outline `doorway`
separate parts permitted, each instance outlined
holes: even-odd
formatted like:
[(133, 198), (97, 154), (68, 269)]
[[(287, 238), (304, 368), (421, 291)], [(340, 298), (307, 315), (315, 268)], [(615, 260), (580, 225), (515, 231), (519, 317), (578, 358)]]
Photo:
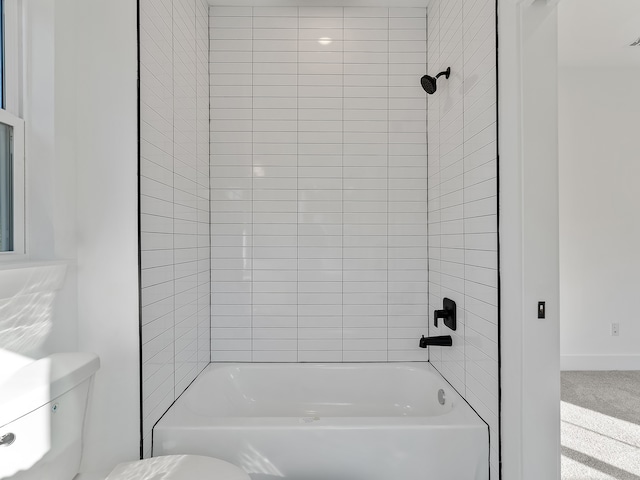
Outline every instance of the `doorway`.
[(583, 480), (640, 479), (640, 320), (637, 316), (640, 281), (637, 271), (640, 267), (640, 215), (637, 210), (640, 203), (640, 138), (638, 131), (640, 112), (640, 46), (636, 45), (640, 32), (640, 3), (635, 0), (563, 0), (558, 9), (559, 65), (558, 74), (559, 116), (560, 290), (561, 400), (562, 480)]

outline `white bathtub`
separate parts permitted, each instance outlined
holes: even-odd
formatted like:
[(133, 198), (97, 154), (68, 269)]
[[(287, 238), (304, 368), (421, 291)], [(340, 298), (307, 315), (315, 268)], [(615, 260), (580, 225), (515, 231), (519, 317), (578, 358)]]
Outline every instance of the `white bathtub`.
[[(153, 432), (153, 455), (202, 454), (224, 459), (241, 467), (254, 479), (335, 480), (488, 480), (488, 427), (428, 363), (385, 364), (211, 364), (196, 380), (157, 424)], [(439, 402), (439, 390), (444, 392), (444, 405)]]

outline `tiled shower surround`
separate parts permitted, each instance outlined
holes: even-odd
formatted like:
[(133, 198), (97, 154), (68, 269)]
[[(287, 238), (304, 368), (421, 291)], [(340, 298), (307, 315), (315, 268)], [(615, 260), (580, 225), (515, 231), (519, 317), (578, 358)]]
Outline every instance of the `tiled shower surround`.
[[(430, 360), (490, 425), (492, 478), (498, 478), (498, 429), (497, 172), (495, 1), (489, 0), (431, 0), (426, 8), (212, 8), (210, 22), (212, 169), (212, 360), (217, 361), (381, 361), (426, 360), (426, 352), (416, 347), (421, 334), (453, 334), (453, 348), (430, 348)], [(428, 326), (428, 319), (446, 296), (458, 302), (458, 331)], [(440, 78), (436, 95), (426, 96), (418, 80), (427, 71), (432, 75), (451, 66), (451, 79)]]
[(452, 334), (454, 347), (431, 347), (430, 361), (470, 404), (489, 425), (491, 478), (498, 479), (499, 459), (499, 398), (498, 331), (497, 173), (496, 0), (431, 0), (428, 10), (428, 63), (431, 76), (450, 66), (453, 73), (448, 81), (439, 81), (437, 93), (429, 97), (428, 111), (429, 245), (429, 312), (442, 307), (442, 299), (448, 297), (456, 301), (458, 309), (458, 329), (454, 332), (443, 326), (439, 328), (430, 327), (430, 335)]
[(142, 294), (141, 341), (142, 345), (143, 455), (148, 458), (151, 452), (151, 428), (210, 360), (209, 137), (208, 53), (208, 4), (203, 0), (140, 0), (140, 207)]
[[(143, 412), (144, 455), (150, 454), (150, 428), (211, 358), (213, 362), (289, 362), (430, 361), (490, 426), (491, 478), (499, 479), (499, 404), (497, 250), (497, 170), (495, 0), (429, 0), (424, 8), (304, 7), (209, 7), (204, 0), (141, 0), (141, 205)], [(446, 296), (458, 304), (458, 331), (434, 327), (430, 318)], [(428, 96), (418, 84), (422, 74), (433, 75), (451, 66), (451, 79), (439, 78), (437, 94)], [(452, 334), (454, 347), (417, 348), (420, 335)]]
[(212, 304), (212, 361), (282, 362), (401, 361), (427, 359), (427, 352), (416, 348), (418, 338), (427, 332), (427, 232), (426, 95), (419, 83), (426, 63), (426, 9), (420, 8), (211, 7), (210, 14)]

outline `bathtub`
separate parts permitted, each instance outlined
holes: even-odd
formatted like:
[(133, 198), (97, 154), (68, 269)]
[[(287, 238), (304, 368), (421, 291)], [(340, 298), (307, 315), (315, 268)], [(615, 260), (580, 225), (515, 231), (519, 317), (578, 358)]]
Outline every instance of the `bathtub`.
[(213, 456), (240, 466), (255, 480), (277, 479), (314, 480), (487, 480), (489, 476), (488, 427), (428, 363), (389, 364), (365, 364), (212, 364), (207, 367), (157, 424), (153, 431), (153, 455), (196, 454)]

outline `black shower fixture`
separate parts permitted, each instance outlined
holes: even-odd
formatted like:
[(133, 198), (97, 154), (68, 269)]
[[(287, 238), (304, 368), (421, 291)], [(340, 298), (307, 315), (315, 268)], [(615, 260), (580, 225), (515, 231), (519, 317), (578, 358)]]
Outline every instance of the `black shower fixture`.
[(440, 76), (444, 75), (447, 80), (450, 76), (451, 70), (449, 66), (445, 71), (438, 73), (434, 78), (428, 75), (424, 75), (421, 79), (421, 83), (422, 87), (428, 94), (432, 94), (436, 92), (437, 88), (436, 84), (437, 80)]

